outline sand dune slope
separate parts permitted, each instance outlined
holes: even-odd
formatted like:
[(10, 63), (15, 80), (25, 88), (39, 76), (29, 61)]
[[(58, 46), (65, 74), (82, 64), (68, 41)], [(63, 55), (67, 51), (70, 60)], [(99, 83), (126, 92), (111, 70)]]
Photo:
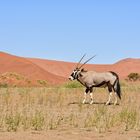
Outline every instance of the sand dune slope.
[(25, 58), (14, 56), (6, 53), (0, 52), (0, 63), (1, 67), (0, 70), (0, 74), (7, 72), (16, 72), (16, 73), (24, 75), (24, 76), (33, 81), (38, 80), (45, 80), (47, 81), (51, 84), (61, 83), (61, 82), (65, 81), (65, 78), (59, 76), (53, 75), (55, 74), (50, 73), (37, 65), (34, 63)]

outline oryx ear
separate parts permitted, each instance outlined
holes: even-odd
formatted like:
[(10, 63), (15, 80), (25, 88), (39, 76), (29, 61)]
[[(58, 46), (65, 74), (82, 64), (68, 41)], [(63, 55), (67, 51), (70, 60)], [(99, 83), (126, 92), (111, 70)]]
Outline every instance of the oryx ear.
[(79, 76), (82, 77), (83, 76), (80, 72)]
[(86, 71), (83, 67), (81, 70), (81, 72), (87, 72), (87, 69)]

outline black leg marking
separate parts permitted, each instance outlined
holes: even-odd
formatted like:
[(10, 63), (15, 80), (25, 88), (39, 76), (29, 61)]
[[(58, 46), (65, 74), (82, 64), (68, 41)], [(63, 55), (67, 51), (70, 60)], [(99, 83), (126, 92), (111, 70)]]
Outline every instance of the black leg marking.
[(111, 84), (109, 83), (107, 84), (108, 88), (108, 91), (111, 92), (112, 92), (112, 88), (113, 88)]
[(86, 88), (85, 92), (88, 93), (89, 92), (89, 88)]
[(109, 105), (111, 100), (112, 94), (112, 88), (113, 88), (111, 84), (110, 83), (109, 81), (107, 84), (107, 85), (109, 93), (108, 102), (107, 100), (106, 105)]

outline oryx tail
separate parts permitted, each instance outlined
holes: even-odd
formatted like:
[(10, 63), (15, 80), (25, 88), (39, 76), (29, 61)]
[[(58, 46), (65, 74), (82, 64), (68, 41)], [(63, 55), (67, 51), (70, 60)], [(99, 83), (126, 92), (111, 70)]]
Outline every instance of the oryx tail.
[(118, 97), (121, 99), (121, 90), (120, 86), (119, 77), (115, 72), (110, 71), (116, 78), (116, 80), (113, 86), (114, 92), (116, 92)]

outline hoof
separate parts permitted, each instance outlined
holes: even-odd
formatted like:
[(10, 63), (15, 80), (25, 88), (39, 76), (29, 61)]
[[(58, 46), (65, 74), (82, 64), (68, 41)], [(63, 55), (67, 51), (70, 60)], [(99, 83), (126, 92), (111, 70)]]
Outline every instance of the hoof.
[(115, 101), (114, 106), (119, 104), (116, 102)]
[(90, 104), (93, 104), (93, 101), (91, 101)]
[(106, 105), (110, 105), (110, 102), (107, 102)]
[(84, 99), (82, 103), (83, 104), (85, 104), (86, 103)]

